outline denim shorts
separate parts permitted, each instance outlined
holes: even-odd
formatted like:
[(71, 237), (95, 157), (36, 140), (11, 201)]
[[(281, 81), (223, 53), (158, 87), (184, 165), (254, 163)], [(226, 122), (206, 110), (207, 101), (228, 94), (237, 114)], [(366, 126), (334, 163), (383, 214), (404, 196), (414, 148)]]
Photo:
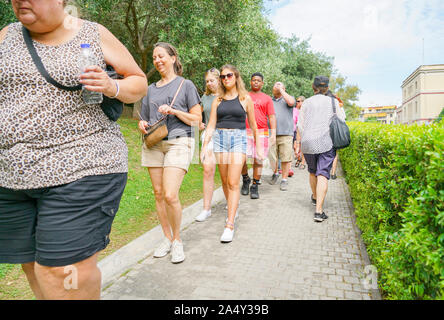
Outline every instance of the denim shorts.
[(246, 130), (238, 129), (216, 129), (213, 135), (214, 153), (241, 153), (246, 154), (247, 150), (247, 137)]
[(0, 187), (0, 263), (8, 263), (12, 264), (33, 262), (35, 261), (44, 266), (53, 267), (70, 265), (85, 260), (108, 245), (112, 222), (119, 207), (120, 202), (127, 180), (127, 173), (117, 173), (104, 175), (88, 176), (64, 185), (38, 189), (26, 190), (13, 190)]

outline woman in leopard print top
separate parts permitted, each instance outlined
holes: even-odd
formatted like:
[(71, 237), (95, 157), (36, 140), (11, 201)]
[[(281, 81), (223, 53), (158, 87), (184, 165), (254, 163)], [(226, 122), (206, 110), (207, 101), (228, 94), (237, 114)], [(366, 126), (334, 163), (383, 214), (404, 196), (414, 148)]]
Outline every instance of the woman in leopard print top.
[[(31, 286), (37, 298), (79, 298), (84, 299), (100, 297), (100, 272), (96, 265), (97, 253), (109, 243), (108, 234), (124, 188), (128, 169), (126, 144), (117, 124), (107, 118), (99, 105), (90, 105), (83, 103), (80, 91), (65, 91), (57, 88), (46, 81), (38, 71), (26, 47), (22, 33), (22, 25), (28, 29), (37, 52), (49, 74), (58, 82), (66, 86), (75, 86), (80, 82), (88, 90), (100, 92), (109, 97), (115, 97), (124, 103), (132, 103), (141, 99), (147, 91), (147, 79), (128, 51), (106, 28), (98, 24), (70, 16), (64, 11), (66, 3), (62, 0), (28, 1), (12, 0), (12, 7), (19, 21), (4, 28), (0, 34), (0, 263), (21, 263)], [(77, 65), (82, 43), (89, 43), (98, 61), (98, 66), (89, 66), (81, 76)], [(68, 290), (63, 286), (64, 272), (59, 267), (73, 264), (79, 275), (78, 290)], [(122, 80), (111, 80), (104, 70), (107, 64), (113, 66), (117, 73), (124, 75)]]

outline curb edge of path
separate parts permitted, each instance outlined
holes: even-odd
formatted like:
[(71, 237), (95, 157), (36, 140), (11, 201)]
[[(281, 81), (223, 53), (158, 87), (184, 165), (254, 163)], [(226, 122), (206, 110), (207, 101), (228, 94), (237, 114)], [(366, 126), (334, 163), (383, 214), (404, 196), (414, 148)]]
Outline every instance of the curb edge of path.
[[(158, 225), (147, 232), (98, 262), (98, 266), (102, 274), (102, 290), (114, 282), (124, 274), (130, 270), (141, 261), (152, 255), (155, 249), (163, 239), (164, 236), (160, 225)], [(193, 223), (195, 218), (201, 211), (203, 204), (203, 199), (201, 199), (183, 210), (182, 217), (181, 230), (183, 230)], [(212, 199), (212, 206), (220, 202), (225, 198), (222, 188), (222, 186), (214, 191)]]
[[(342, 167), (342, 164), (339, 159), (337, 168), (337, 172), (340, 172), (344, 179), (343, 184), (344, 192), (346, 196), (346, 201), (349, 206), (352, 213), (352, 223), (354, 230), (356, 234), (356, 240), (357, 238), (360, 254), (362, 259), (366, 264), (368, 266), (373, 265), (369, 257), (366, 246), (362, 238), (362, 232), (357, 223), (357, 218), (353, 201), (351, 196), (351, 192), (349, 187), (346, 181), (345, 173)], [(379, 286), (379, 280), (377, 289), (371, 289), (370, 292), (373, 300), (383, 300), (381, 294)]]

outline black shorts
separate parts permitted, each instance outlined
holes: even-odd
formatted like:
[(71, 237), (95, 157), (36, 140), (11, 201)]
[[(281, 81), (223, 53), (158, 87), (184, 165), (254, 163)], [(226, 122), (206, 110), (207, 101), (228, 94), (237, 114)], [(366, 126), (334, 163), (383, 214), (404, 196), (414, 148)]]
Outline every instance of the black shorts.
[(118, 208), (127, 180), (127, 173), (88, 176), (68, 184), (52, 187), (28, 190), (13, 190), (0, 187), (0, 263), (26, 263), (35, 261), (44, 266), (54, 267), (70, 265), (81, 261), (104, 249), (108, 245), (111, 226)]

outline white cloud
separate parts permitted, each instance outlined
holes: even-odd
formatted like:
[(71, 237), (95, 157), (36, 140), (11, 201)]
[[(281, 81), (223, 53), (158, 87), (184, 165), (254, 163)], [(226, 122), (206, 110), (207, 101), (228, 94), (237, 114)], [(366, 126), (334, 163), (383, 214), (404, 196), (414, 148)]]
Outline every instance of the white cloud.
[(395, 50), (399, 52), (417, 46), (422, 40), (421, 33), (429, 35), (436, 27), (439, 16), (431, 14), (429, 8), (433, 10), (444, 9), (443, 1), (439, 0), (416, 1), (396, 0), (319, 0), (315, 2), (311, 2), (304, 0), (293, 0), (286, 6), (279, 8), (271, 18), (273, 26), (281, 35), (286, 36), (293, 34), (303, 39), (311, 37), (310, 43), (313, 49), (335, 57), (335, 64), (341, 73), (348, 75), (363, 75), (372, 67), (371, 60), (371, 55), (382, 50)]
[(429, 63), (444, 63), (442, 56), (444, 49), (444, 0), (320, 0), (313, 2), (305, 0), (291, 0), (272, 12), (270, 19), (274, 29), (283, 36), (288, 37), (293, 34), (301, 39), (311, 38), (310, 44), (314, 51), (321, 52), (334, 57), (334, 64), (339, 73), (347, 77), (348, 81), (359, 86), (362, 91), (359, 101), (360, 106), (401, 104), (401, 82), (422, 63), (422, 41), (424, 37), (426, 46), (425, 61), (430, 57)]

